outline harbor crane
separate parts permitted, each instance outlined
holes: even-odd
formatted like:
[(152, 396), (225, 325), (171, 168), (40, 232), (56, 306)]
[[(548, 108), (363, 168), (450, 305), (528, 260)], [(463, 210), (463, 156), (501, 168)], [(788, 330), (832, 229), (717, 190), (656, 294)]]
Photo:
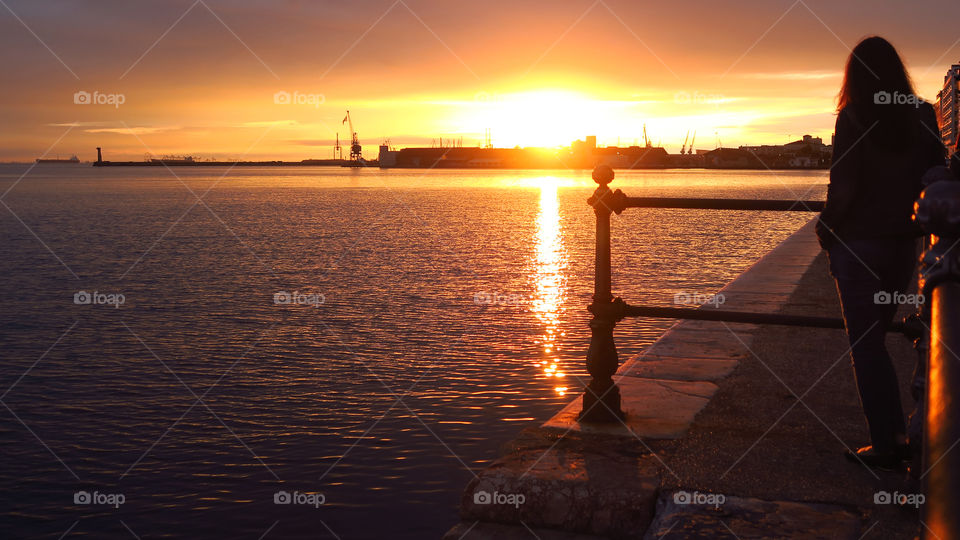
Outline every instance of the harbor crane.
[(692, 155), (692, 154), (696, 153), (694, 151), (694, 147), (696, 136), (696, 130), (694, 130), (693, 135), (693, 137), (688, 148), (688, 154)]
[(346, 115), (342, 123), (348, 123), (351, 135), (350, 158), (351, 161), (362, 161), (362, 148), (359, 142), (357, 133), (354, 130), (349, 110), (347, 110)]
[(690, 130), (688, 130), (680, 152), (681, 155), (684, 155), (686, 153), (687, 145), (688, 139), (689, 141)]

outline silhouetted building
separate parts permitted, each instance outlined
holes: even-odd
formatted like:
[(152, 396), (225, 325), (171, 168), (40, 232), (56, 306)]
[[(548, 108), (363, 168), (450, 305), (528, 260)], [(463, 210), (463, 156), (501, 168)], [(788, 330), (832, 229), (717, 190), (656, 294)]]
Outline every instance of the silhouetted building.
[(805, 168), (822, 168), (829, 167), (832, 155), (832, 145), (824, 145), (822, 138), (805, 135), (801, 139), (782, 145), (740, 146), (737, 150), (747, 153), (749, 157), (737, 152), (723, 152), (715, 154), (711, 152), (706, 159), (706, 166), (712, 168), (761, 168), (782, 169)]
[(748, 169), (759, 168), (763, 168), (764, 164), (759, 155), (755, 152), (741, 148), (719, 148), (705, 154), (705, 167), (710, 168)]
[(462, 147), (443, 148), (433, 147), (431, 148), (405, 148), (398, 151), (387, 151), (381, 154), (381, 167), (413, 168), (523, 168), (546, 169), (566, 168), (566, 164), (558, 159), (555, 151), (532, 148), (496, 148)]
[(649, 168), (666, 168), (671, 165), (667, 151), (661, 147), (649, 147), (631, 146), (629, 147), (612, 147), (596, 148), (593, 153), (594, 159), (594, 167), (598, 165), (606, 165), (616, 169)]
[(576, 140), (571, 143), (571, 153), (575, 156), (580, 156), (593, 154), (596, 149), (596, 136), (588, 136), (583, 140)]
[(958, 93), (960, 93), (960, 64), (954, 64), (946, 74), (942, 90), (938, 94), (938, 100), (937, 107), (940, 121), (942, 141), (949, 148), (955, 148), (958, 136), (958, 121), (960, 117), (958, 111)]
[(380, 168), (391, 168), (397, 166), (397, 157), (400, 151), (391, 150), (388, 145), (384, 144), (379, 147), (378, 161)]

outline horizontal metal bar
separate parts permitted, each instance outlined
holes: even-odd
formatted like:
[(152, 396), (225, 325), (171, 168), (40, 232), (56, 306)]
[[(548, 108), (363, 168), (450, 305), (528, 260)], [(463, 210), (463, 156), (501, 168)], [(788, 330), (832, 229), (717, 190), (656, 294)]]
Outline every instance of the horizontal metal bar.
[[(716, 321), (757, 324), (768, 324), (822, 328), (839, 329), (844, 329), (843, 319), (838, 318), (744, 312), (720, 310), (709, 308), (684, 308), (641, 306), (633, 306), (627, 305), (624, 312), (626, 316)], [(903, 322), (895, 322), (888, 328), (887, 332), (903, 332)]]
[(769, 211), (798, 211), (821, 212), (826, 204), (822, 201), (761, 200), (743, 199), (707, 199), (685, 198), (633, 197), (625, 197), (625, 208), (669, 208), (692, 209), (740, 210)]

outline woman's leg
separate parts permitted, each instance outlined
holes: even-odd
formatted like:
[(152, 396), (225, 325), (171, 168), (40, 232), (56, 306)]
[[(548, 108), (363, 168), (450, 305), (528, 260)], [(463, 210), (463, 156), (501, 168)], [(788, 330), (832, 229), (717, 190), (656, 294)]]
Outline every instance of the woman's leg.
[[(914, 274), (919, 256), (918, 249), (918, 242), (913, 239), (891, 242), (889, 253), (889, 266), (883, 276), (886, 281), (885, 286), (887, 291), (896, 291), (906, 295), (913, 284)], [(895, 425), (896, 430), (895, 434), (897, 444), (906, 444), (906, 423), (902, 421), (904, 414), (900, 398), (900, 392), (896, 392), (895, 398), (890, 403), (891, 408), (890, 415), (901, 422)], [(887, 325), (894, 320), (899, 306), (892, 303), (887, 314)], [(909, 306), (913, 309), (918, 306)]]
[(886, 298), (883, 293), (891, 295), (898, 291), (885, 289), (891, 282), (891, 275), (898, 264), (890, 250), (891, 245), (875, 242), (859, 241), (835, 246), (830, 252), (831, 271), (836, 281), (849, 340), (858, 390), (874, 448), (877, 452), (893, 452), (905, 429), (898, 380), (892, 361), (885, 347), (886, 329), (895, 313), (895, 305), (882, 303)]

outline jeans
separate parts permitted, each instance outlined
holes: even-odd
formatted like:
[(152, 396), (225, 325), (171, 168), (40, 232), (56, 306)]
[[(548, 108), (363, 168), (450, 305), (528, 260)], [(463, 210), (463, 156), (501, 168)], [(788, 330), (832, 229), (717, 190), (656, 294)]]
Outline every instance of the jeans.
[(893, 451), (903, 440), (906, 430), (897, 375), (885, 345), (885, 331), (895, 316), (898, 306), (893, 300), (898, 293), (906, 294), (917, 260), (916, 243), (913, 238), (849, 240), (835, 242), (828, 251), (830, 271), (836, 282), (849, 341), (855, 376), (860, 399), (874, 449), (881, 452)]

